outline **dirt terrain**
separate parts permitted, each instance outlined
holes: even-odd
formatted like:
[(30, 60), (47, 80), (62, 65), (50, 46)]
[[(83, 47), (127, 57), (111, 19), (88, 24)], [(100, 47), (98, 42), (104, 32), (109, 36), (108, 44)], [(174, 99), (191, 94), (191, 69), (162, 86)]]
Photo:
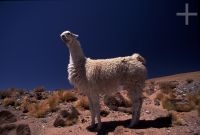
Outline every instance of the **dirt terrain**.
[(103, 125), (102, 129), (99, 132), (93, 129), (89, 129), (90, 119), (90, 113), (88, 107), (88, 101), (80, 91), (76, 89), (72, 89), (67, 92), (63, 90), (52, 91), (48, 91), (43, 88), (37, 88), (31, 91), (26, 91), (14, 88), (5, 91), (1, 91), (0, 96), (0, 135), (96, 135), (94, 134), (103, 135), (179, 135), (200, 135), (200, 72), (192, 72), (190, 73), (186, 73), (151, 79), (147, 80), (144, 90), (144, 99), (139, 124), (132, 128), (127, 127), (131, 118), (130, 101), (126, 96), (126, 92), (124, 89), (106, 100), (102, 94), (101, 99), (101, 114)]

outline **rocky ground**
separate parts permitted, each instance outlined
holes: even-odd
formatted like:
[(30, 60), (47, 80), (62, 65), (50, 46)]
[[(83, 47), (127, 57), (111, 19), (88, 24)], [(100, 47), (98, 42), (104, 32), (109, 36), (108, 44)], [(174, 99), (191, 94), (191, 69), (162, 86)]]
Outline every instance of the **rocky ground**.
[[(131, 104), (126, 95), (126, 91), (122, 91), (106, 99), (101, 95), (101, 115), (103, 123), (103, 127), (101, 131), (90, 130), (88, 127), (90, 123), (90, 113), (88, 107), (88, 100), (77, 90), (71, 90), (70, 93), (55, 91), (57, 92), (48, 92), (41, 87), (29, 92), (13, 88), (8, 90), (0, 93), (0, 135), (71, 135), (92, 135), (96, 134), (103, 135), (160, 135), (200, 135), (200, 72), (194, 72), (192, 73), (182, 74), (171, 76), (151, 79), (146, 81), (146, 86), (144, 90), (144, 100), (141, 113), (140, 121), (138, 125), (132, 128), (127, 127), (131, 118), (130, 109)], [(58, 100), (58, 98), (63, 100)]]

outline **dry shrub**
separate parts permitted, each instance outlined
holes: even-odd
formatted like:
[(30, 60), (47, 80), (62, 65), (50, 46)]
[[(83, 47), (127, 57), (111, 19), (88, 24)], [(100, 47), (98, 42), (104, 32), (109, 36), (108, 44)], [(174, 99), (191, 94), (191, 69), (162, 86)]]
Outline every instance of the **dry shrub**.
[(189, 94), (191, 95), (187, 95), (188, 102), (189, 101), (190, 101), (196, 104), (196, 105), (200, 104), (200, 95), (199, 94), (193, 95)]
[(131, 107), (132, 106), (132, 102), (130, 98), (125, 95), (122, 94), (123, 99), (125, 107)]
[(49, 106), (47, 101), (46, 100), (42, 100), (44, 101), (40, 101), (39, 103), (34, 103), (29, 105), (28, 110), (29, 110), (29, 114), (37, 118), (40, 118), (45, 116), (45, 115), (49, 110)]
[(188, 84), (193, 82), (194, 80), (192, 78), (188, 78), (187, 80), (186, 78), (186, 81)]
[[(33, 100), (32, 102), (28, 96), (25, 96), (22, 100), (22, 102), (20, 108), (21, 109), (23, 113), (27, 113), (29, 111), (28, 108), (31, 103), (33, 103)], [(35, 100), (34, 103), (36, 103)]]
[(42, 86), (36, 88), (34, 88), (33, 91), (34, 92), (36, 93), (41, 92), (39, 93), (44, 92), (46, 91), (44, 87)]
[(46, 99), (36, 103), (30, 103), (29, 101), (25, 102), (25, 106), (29, 108), (28, 109), (29, 114), (37, 118), (42, 117), (44, 117), (47, 112), (53, 112), (58, 110), (59, 99), (57, 95), (56, 94), (52, 94), (54, 95), (51, 95)]
[(76, 124), (78, 120), (78, 118), (79, 112), (75, 109), (77, 108), (72, 107), (72, 108), (71, 112), (67, 115), (66, 114), (66, 119), (65, 124), (66, 126), (70, 126)]
[(5, 98), (3, 101), (3, 105), (6, 106), (12, 105), (10, 106), (15, 106), (15, 100), (12, 98)]
[(59, 90), (55, 92), (54, 91), (54, 95), (58, 97), (56, 98), (58, 98), (60, 103), (67, 101), (66, 102), (72, 101), (70, 102), (78, 100), (77, 99), (77, 98), (74, 93), (73, 93), (69, 91)]
[(169, 110), (174, 110), (180, 112), (188, 112), (194, 109), (195, 107), (195, 103), (191, 101), (186, 101), (188, 102), (184, 101), (177, 101), (167, 96), (164, 96), (161, 101), (162, 103), (163, 108)]
[(52, 111), (56, 111), (57, 109), (58, 103), (59, 105), (59, 100), (57, 96), (55, 95), (51, 95), (53, 96), (49, 96), (47, 100), (49, 106), (49, 110)]
[(73, 93), (69, 91), (65, 91), (63, 94), (63, 100), (68, 102), (71, 101), (72, 102), (77, 100), (77, 98), (74, 93)]
[(72, 106), (71, 106), (66, 110), (61, 110), (60, 114), (58, 115), (53, 124), (55, 127), (60, 127), (69, 126), (73, 125), (77, 123), (78, 119), (79, 112)]
[(132, 102), (129, 97), (119, 92), (117, 93), (116, 93), (112, 95), (106, 95), (103, 100), (104, 100), (104, 104), (109, 107), (109, 108), (113, 110), (117, 110), (118, 107), (130, 107), (132, 106)]
[(175, 104), (175, 110), (179, 112), (188, 112), (194, 109), (195, 109), (195, 103), (193, 102), (189, 102), (191, 101), (187, 102), (179, 104), (180, 103)]
[(177, 82), (175, 81), (172, 81), (168, 82), (160, 82), (159, 85), (160, 88), (163, 93), (167, 94), (173, 91), (174, 87), (175, 89), (177, 85)]
[(24, 94), (24, 90), (22, 89), (13, 88), (9, 88), (9, 89), (1, 91), (0, 92), (0, 99), (8, 98), (9, 97), (13, 97), (14, 98), (22, 96)]
[(159, 92), (158, 94), (157, 92), (156, 99), (157, 99), (161, 101), (163, 100), (161, 99), (163, 99), (165, 95), (163, 93)]
[(81, 108), (85, 110), (89, 110), (89, 102), (87, 97), (85, 96), (81, 97), (75, 104), (75, 105), (77, 108)]
[[(196, 101), (194, 97), (193, 99), (184, 101), (183, 99), (183, 101), (176, 99), (176, 95), (172, 92), (168, 92), (167, 94), (165, 93), (159, 92), (156, 97), (156, 99), (160, 100), (164, 109), (171, 110), (173, 110), (181, 112), (188, 112), (194, 109), (195, 108), (195, 104), (194, 100)], [(192, 98), (191, 96), (190, 98)]]
[(184, 124), (186, 122), (179, 116), (178, 115), (176, 112), (172, 112), (170, 113), (172, 120), (172, 125), (179, 125), (180, 126)]
[(11, 97), (11, 96), (13, 92), (10, 90), (2, 90), (4, 91), (0, 91), (0, 99), (2, 99), (6, 98)]
[(164, 109), (171, 110), (175, 110), (175, 104), (172, 102), (171, 101), (169, 98), (170, 97), (164, 96), (161, 100), (162, 105)]
[(77, 123), (78, 119), (78, 116), (77, 118), (69, 117), (67, 121), (65, 121), (65, 125), (67, 126), (71, 126)]

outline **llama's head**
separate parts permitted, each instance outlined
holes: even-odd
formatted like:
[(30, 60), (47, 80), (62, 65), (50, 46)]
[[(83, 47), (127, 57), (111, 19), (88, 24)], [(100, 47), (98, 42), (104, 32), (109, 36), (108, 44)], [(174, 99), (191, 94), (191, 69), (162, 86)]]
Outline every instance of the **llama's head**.
[(68, 45), (70, 45), (70, 43), (71, 43), (75, 40), (77, 40), (75, 39), (79, 36), (69, 31), (64, 31), (60, 36), (63, 41)]

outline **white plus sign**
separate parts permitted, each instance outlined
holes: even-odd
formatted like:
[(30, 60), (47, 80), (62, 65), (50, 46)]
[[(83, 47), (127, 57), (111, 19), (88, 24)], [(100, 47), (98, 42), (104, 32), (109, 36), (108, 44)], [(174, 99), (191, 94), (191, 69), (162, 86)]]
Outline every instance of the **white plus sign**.
[(189, 25), (189, 16), (197, 16), (197, 13), (190, 13), (189, 10), (188, 3), (186, 3), (185, 6), (185, 11), (186, 9), (185, 13), (176, 13), (177, 16), (185, 16), (185, 25)]

